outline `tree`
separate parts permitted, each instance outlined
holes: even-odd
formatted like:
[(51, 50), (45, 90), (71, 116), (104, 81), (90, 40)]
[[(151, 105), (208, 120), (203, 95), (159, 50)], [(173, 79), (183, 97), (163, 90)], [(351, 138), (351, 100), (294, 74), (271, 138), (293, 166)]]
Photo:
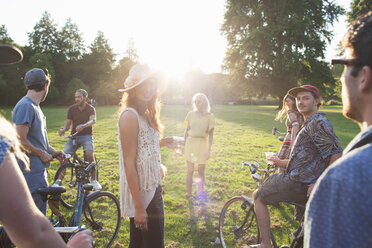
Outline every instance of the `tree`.
[(139, 57), (137, 53), (137, 49), (135, 48), (133, 39), (130, 39), (128, 43), (128, 47), (124, 54), (124, 58), (120, 59), (118, 64), (115, 68), (113, 72), (113, 81), (115, 85), (115, 88), (118, 89), (123, 87), (123, 83), (128, 75), (129, 75), (129, 71), (130, 69), (133, 65), (138, 63), (139, 59)]
[(372, 10), (372, 0), (354, 0), (351, 4), (351, 9), (347, 14), (349, 24), (350, 24), (358, 17)]
[(76, 61), (82, 58), (82, 54), (84, 53), (85, 49), (84, 45), (84, 41), (79, 30), (78, 26), (74, 23), (73, 24), (71, 20), (69, 17), (59, 33), (59, 43), (60, 49), (62, 53), (65, 57), (67, 61)]
[(77, 78), (73, 78), (67, 85), (66, 89), (65, 90), (65, 96), (66, 102), (72, 103), (71, 102), (73, 101), (76, 90), (80, 89), (84, 89), (88, 91), (89, 93), (89, 89), (88, 87), (81, 79)]
[(45, 11), (42, 16), (40, 20), (34, 27), (33, 31), (30, 33), (28, 33), (29, 39), (29, 43), (32, 49), (36, 53), (47, 53), (56, 54), (60, 52), (58, 45), (59, 35), (57, 28), (57, 26), (54, 22), (50, 14)]
[(6, 29), (5, 25), (0, 25), (0, 41), (3, 45), (4, 43), (7, 44), (11, 44), (13, 43), (13, 39), (8, 35), (7, 28)]
[[(249, 92), (243, 90), (242, 94), (255, 94), (261, 96), (271, 95), (282, 98), (288, 89), (299, 84), (309, 83), (312, 76), (317, 76), (317, 81), (311, 80), (312, 83), (323, 89), (324, 84), (332, 84), (334, 81), (329, 81), (331, 73), (328, 65), (322, 62), (326, 43), (330, 41), (332, 34), (327, 28), (337, 20), (338, 15), (343, 14), (345, 10), (331, 1), (325, 0), (284, 0), (280, 1), (262, 0), (228, 0), (224, 17), (224, 23), (221, 29), (228, 41), (228, 48), (225, 59), (224, 67), (231, 75), (234, 83), (245, 85)], [(328, 69), (328, 73), (322, 72)]]
[(90, 46), (90, 53), (84, 55), (81, 62), (83, 66), (82, 69), (82, 73), (81, 77), (86, 84), (91, 88), (97, 88), (100, 81), (101, 82), (110, 82), (112, 79), (112, 72), (115, 60), (115, 55), (107, 40), (104, 36), (103, 32), (99, 31), (96, 38)]

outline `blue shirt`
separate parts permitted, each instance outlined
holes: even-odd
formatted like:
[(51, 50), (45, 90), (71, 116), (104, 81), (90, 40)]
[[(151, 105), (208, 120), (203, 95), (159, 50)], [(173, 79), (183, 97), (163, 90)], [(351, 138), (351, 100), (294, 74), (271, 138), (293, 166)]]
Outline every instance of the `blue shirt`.
[(315, 183), (319, 177), (328, 166), (331, 155), (335, 154), (342, 153), (342, 147), (335, 133), (332, 125), (325, 116), (325, 113), (317, 112), (307, 118), (297, 135), (294, 145), (289, 158), (289, 163), (286, 171), (292, 180), (307, 184)]
[[(49, 145), (47, 136), (46, 119), (39, 105), (33, 102), (29, 97), (25, 96), (18, 102), (13, 110), (12, 118), (12, 122), (18, 125), (26, 124), (30, 128), (27, 137), (28, 141), (35, 147), (50, 153), (49, 149)], [(30, 171), (24, 171), (24, 166), (22, 162), (18, 161), (22, 170), (24, 174), (29, 187), (32, 192), (38, 188), (38, 187), (47, 185), (45, 174), (45, 169), (49, 167), (51, 163), (43, 163), (39, 157), (29, 154), (28, 156), (30, 160)]]
[(350, 247), (363, 248), (372, 247), (372, 163), (371, 159), (372, 155), (372, 125), (368, 129), (358, 134), (350, 143), (345, 150), (343, 156), (330, 166), (319, 179), (308, 202), (305, 218), (305, 247)]

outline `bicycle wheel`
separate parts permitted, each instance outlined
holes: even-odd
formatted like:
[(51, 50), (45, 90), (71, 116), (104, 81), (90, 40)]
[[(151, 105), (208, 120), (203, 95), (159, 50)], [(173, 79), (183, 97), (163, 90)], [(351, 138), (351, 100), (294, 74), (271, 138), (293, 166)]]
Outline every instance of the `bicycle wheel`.
[(241, 247), (245, 245), (258, 244), (260, 239), (256, 216), (253, 205), (243, 198), (243, 197), (239, 196), (230, 199), (224, 206), (221, 212), (219, 220), (219, 234), (222, 247), (227, 248), (237, 247)]
[[(66, 192), (61, 195), (61, 203), (65, 208), (69, 209), (69, 210), (74, 208), (76, 201), (77, 193), (77, 189), (78, 185), (76, 181), (76, 171), (72, 164), (65, 164), (58, 169), (55, 175), (54, 181), (55, 181), (60, 178), (61, 182), (61, 186), (65, 187), (66, 188)], [(71, 214), (66, 216), (68, 220), (71, 215)]]
[(84, 217), (81, 218), (81, 222), (80, 224), (84, 225), (93, 232), (93, 238), (96, 243), (96, 247), (103, 247), (107, 248), (111, 246), (116, 238), (119, 230), (121, 221), (119, 201), (112, 193), (108, 192), (97, 192), (91, 194), (84, 203), (83, 212)]

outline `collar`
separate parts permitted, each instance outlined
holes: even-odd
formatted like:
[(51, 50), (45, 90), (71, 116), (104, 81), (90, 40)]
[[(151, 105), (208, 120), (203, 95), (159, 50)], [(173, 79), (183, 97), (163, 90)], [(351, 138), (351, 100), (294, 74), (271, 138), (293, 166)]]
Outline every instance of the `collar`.
[(372, 126), (370, 126), (365, 130), (356, 135), (352, 141), (348, 144), (344, 151), (344, 155), (345, 154), (357, 148), (365, 145), (372, 142)]
[(304, 124), (304, 125), (313, 120), (318, 118), (319, 116), (323, 116), (327, 115), (323, 112), (317, 112), (313, 114), (307, 118)]

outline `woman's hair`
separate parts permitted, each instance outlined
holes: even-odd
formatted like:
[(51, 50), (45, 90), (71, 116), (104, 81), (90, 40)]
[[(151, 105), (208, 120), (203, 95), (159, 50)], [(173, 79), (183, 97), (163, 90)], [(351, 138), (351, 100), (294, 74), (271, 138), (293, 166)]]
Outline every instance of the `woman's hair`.
[[(192, 107), (194, 111), (198, 111), (197, 110), (201, 111), (205, 113), (210, 112), (210, 104), (208, 99), (206, 95), (202, 93), (196, 93), (192, 98)], [(196, 105), (196, 101), (201, 101), (202, 103), (202, 109), (198, 109)]]
[(282, 108), (278, 113), (275, 118), (275, 120), (283, 121), (286, 117), (288, 110), (286, 103), (286, 99), (289, 98), (293, 101), (294, 101), (293, 107), (293, 111), (299, 112), (296, 105), (296, 99), (292, 96), (288, 94), (286, 94), (283, 99), (283, 104)]
[(125, 92), (124, 93), (120, 103), (119, 114), (120, 115), (125, 108), (128, 107), (134, 108), (139, 114), (143, 115), (146, 120), (152, 128), (156, 130), (161, 134), (162, 132), (163, 127), (160, 122), (160, 102), (158, 99), (158, 93), (155, 94), (152, 99), (148, 102), (146, 107), (141, 106), (140, 107), (141, 103), (136, 96), (136, 90), (139, 88), (137, 87)]
[(8, 144), (10, 145), (9, 151), (13, 153), (16, 157), (17, 158), (23, 162), (25, 166), (25, 170), (29, 171), (29, 159), (26, 154), (22, 152), (21, 147), (16, 130), (15, 129), (12, 124), (0, 115), (0, 138)]

